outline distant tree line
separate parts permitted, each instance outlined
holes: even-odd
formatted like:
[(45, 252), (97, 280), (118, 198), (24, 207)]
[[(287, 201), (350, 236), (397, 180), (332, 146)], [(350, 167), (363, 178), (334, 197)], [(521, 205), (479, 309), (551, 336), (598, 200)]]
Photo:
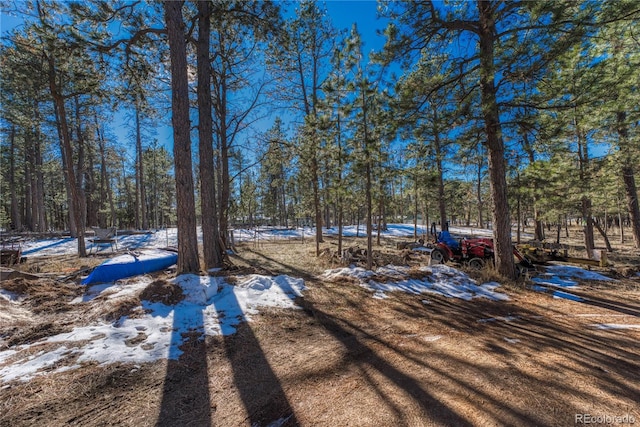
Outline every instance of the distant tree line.
[[(323, 227), (338, 227), (340, 251), (343, 224), (365, 224), (369, 253), (388, 221), (436, 222), (444, 229), (448, 223), (493, 227), (497, 268), (502, 275), (514, 277), (511, 230), (530, 225), (536, 239), (560, 239), (569, 222), (582, 226), (586, 251), (592, 255), (596, 231), (608, 241), (612, 228), (623, 241), (626, 233), (640, 249), (640, 216), (635, 179), (640, 158), (639, 42), (637, 35), (640, 7), (636, 1), (599, 2), (594, 0), (406, 2), (379, 2), (378, 11), (388, 22), (384, 50), (365, 53), (359, 28), (336, 30), (322, 4), (311, 1), (296, 2), (294, 13), (285, 14), (278, 3), (266, 1), (64, 2), (34, 0), (4, 4), (5, 11), (19, 14), (25, 23), (5, 36), (0, 47), (2, 104), (0, 161), (2, 169), (0, 221), (4, 229), (38, 231), (67, 228), (78, 240), (79, 255), (85, 256), (83, 233), (89, 225), (144, 228), (178, 225), (179, 272), (200, 270), (196, 226), (202, 226), (205, 268), (220, 267), (225, 261), (228, 231), (233, 224), (316, 225), (316, 253), (320, 253)], [(167, 124), (170, 116), (173, 133), (173, 152), (168, 151), (156, 132), (157, 123)], [(112, 125), (116, 120), (128, 127), (128, 138)]]

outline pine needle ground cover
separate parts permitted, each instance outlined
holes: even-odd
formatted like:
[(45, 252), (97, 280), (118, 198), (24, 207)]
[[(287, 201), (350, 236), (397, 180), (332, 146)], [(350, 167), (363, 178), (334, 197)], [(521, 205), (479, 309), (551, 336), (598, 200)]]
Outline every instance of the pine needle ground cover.
[[(235, 268), (202, 284), (200, 279), (180, 284), (168, 272), (87, 289), (73, 283), (62, 284), (50, 279), (10, 279), (0, 283), (0, 425), (222, 425), (226, 426), (317, 425), (573, 425), (577, 414), (640, 418), (636, 400), (640, 392), (640, 280), (626, 259), (626, 274), (604, 271), (612, 280), (563, 272), (555, 277), (576, 284), (561, 291), (580, 297), (581, 301), (534, 290), (535, 282), (479, 288), (497, 278), (486, 272), (465, 272), (453, 267), (389, 267), (369, 277), (329, 259), (317, 258), (313, 242), (273, 242), (256, 245), (247, 241), (233, 258)], [(147, 361), (118, 359), (115, 348), (123, 347), (123, 354), (145, 353), (168, 335), (180, 346), (169, 348), (163, 357)], [(120, 332), (122, 341), (110, 348), (112, 360), (82, 360), (78, 350), (108, 337), (115, 343)], [(449, 291), (464, 289), (469, 297), (461, 298), (431, 286), (449, 274)], [(59, 341), (55, 338), (89, 327), (96, 327), (96, 335)], [(291, 290), (283, 305), (266, 303), (275, 288)], [(203, 307), (187, 313), (189, 319), (176, 320), (177, 307)], [(214, 308), (220, 332), (229, 324), (233, 331), (218, 334), (211, 326)], [(42, 363), (23, 378), (15, 374), (26, 365)], [(141, 325), (147, 316), (157, 321), (157, 331)], [(379, 249), (392, 252), (392, 239)], [(239, 312), (228, 308), (233, 295)], [(128, 324), (139, 326), (125, 336)], [(261, 305), (251, 305), (254, 298), (263, 298)], [(328, 238), (325, 247), (333, 247), (336, 241)], [(52, 272), (55, 268), (42, 265), (39, 269)]]

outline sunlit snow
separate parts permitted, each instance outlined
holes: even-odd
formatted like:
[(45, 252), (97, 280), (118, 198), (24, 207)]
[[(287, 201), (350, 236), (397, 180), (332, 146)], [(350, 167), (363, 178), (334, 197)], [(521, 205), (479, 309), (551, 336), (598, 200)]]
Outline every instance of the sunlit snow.
[(361, 286), (374, 291), (373, 298), (384, 298), (384, 292), (400, 291), (413, 294), (433, 293), (439, 295), (467, 300), (477, 297), (482, 297), (494, 300), (509, 300), (508, 296), (495, 290), (500, 284), (493, 282), (479, 285), (465, 273), (452, 267), (443, 265), (420, 267), (418, 271), (423, 274), (421, 279), (409, 278), (410, 267), (400, 266), (390, 266), (382, 267), (375, 271), (370, 271), (354, 266), (326, 271), (323, 275), (324, 278), (331, 280), (347, 277), (358, 279)]
[[(182, 352), (179, 347), (183, 344), (183, 334), (195, 330), (207, 335), (231, 334), (240, 322), (247, 320), (262, 307), (295, 308), (294, 298), (301, 296), (305, 288), (303, 280), (286, 276), (271, 277), (255, 275), (239, 277), (236, 284), (232, 285), (217, 277), (190, 275), (182, 275), (174, 279), (174, 283), (180, 286), (185, 296), (184, 300), (174, 306), (143, 301), (143, 307), (148, 312), (139, 318), (123, 317), (113, 323), (98, 323), (88, 326), (74, 328), (71, 332), (59, 334), (26, 346), (21, 346), (0, 352), (0, 378), (3, 382), (18, 378), (26, 380), (48, 368), (47, 373), (53, 365), (70, 356), (77, 357), (76, 366), (88, 362), (103, 364), (118, 362), (144, 363), (164, 358), (177, 359)], [(118, 283), (99, 285), (88, 289), (87, 295), (76, 301), (90, 301), (100, 295), (110, 299), (121, 298), (145, 287), (151, 282), (144, 276), (135, 281), (130, 281), (124, 286)], [(59, 347), (27, 357), (20, 356), (43, 345), (59, 343)]]

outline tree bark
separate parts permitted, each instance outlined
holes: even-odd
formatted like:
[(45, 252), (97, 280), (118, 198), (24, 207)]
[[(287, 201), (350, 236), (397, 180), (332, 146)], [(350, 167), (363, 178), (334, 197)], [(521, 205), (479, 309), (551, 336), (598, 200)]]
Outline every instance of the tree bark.
[[(638, 193), (635, 178), (632, 167), (625, 166), (622, 171), (626, 197), (627, 201), (627, 208), (630, 216), (631, 228), (634, 240), (634, 246), (636, 249), (640, 249), (640, 210), (638, 200)], [(621, 228), (622, 230), (622, 223)]]
[(78, 155), (76, 171), (76, 183), (77, 187), (80, 213), (80, 221), (78, 224), (78, 228), (84, 230), (86, 229), (87, 212), (87, 201), (84, 186), (85, 168), (86, 146), (82, 129), (79, 96), (74, 97), (75, 107), (76, 130), (78, 143)]
[(210, 37), (211, 2), (207, 0), (201, 0), (197, 2), (198, 14), (197, 67), (198, 86), (197, 90), (199, 122), (198, 127), (200, 175), (200, 192), (202, 220), (203, 246), (205, 269), (222, 268), (224, 257), (224, 250), (221, 244), (218, 223), (218, 212), (216, 200), (215, 177), (213, 142), (212, 106), (211, 95), (211, 65), (209, 57)]
[(515, 268), (511, 235), (511, 229), (506, 180), (506, 164), (504, 154), (504, 142), (502, 138), (499, 111), (496, 96), (494, 60), (494, 49), (496, 29), (491, 3), (486, 1), (478, 0), (477, 5), (479, 12), (480, 68), (480, 82), (482, 111), (487, 141), (490, 185), (493, 202), (492, 213), (495, 260), (498, 272), (508, 278), (515, 279)]
[(36, 226), (36, 231), (46, 231), (48, 227), (45, 211), (44, 196), (44, 179), (43, 170), (42, 147), (42, 137), (40, 124), (41, 122), (38, 100), (34, 100), (34, 105), (33, 109), (34, 117), (34, 147), (33, 145), (34, 167), (33, 175), (34, 181), (34, 198), (33, 203)]
[(482, 163), (481, 158), (478, 163), (477, 176), (476, 184), (477, 198), (478, 222), (478, 226), (480, 229), (484, 228), (484, 221), (483, 216), (484, 202), (482, 198)]
[(605, 244), (607, 251), (612, 252), (613, 250), (606, 232), (600, 225), (597, 221), (593, 221), (593, 223), (595, 227), (599, 232), (602, 236), (605, 242)]
[(135, 163), (135, 194), (134, 203), (135, 207), (134, 212), (134, 225), (136, 229), (141, 229), (141, 198), (140, 196), (142, 187), (141, 170), (142, 157), (141, 140), (140, 111), (139, 101), (137, 99), (134, 106), (135, 110), (135, 150), (136, 154)]
[[(316, 234), (316, 256), (320, 256), (320, 245), (323, 241), (322, 230), (323, 225), (322, 212), (320, 200), (319, 180), (317, 154), (315, 151), (312, 155), (312, 163), (311, 168), (312, 178), (313, 196), (315, 216)], [(317, 132), (314, 128), (314, 141), (317, 137)]]
[(224, 99), (222, 109), (224, 113), (221, 113), (223, 118), (220, 122), (220, 149), (221, 171), (221, 181), (220, 212), (220, 218), (219, 222), (220, 236), (224, 248), (228, 247), (227, 236), (229, 226), (228, 211), (231, 191), (230, 187), (229, 164), (229, 146), (227, 136), (226, 111), (226, 84), (223, 83), (223, 95)]
[(200, 272), (197, 241), (194, 188), (192, 168), (189, 110), (189, 96), (186, 54), (186, 47), (182, 9), (183, 2), (166, 0), (163, 4), (169, 44), (172, 96), (172, 119), (174, 146), (174, 158), (177, 206), (178, 252), (177, 274)]
[[(69, 180), (64, 178), (64, 183), (68, 208), (66, 216), (71, 237), (78, 238), (78, 229), (77, 227), (73, 209), (73, 200), (72, 191)], [(54, 101), (54, 113), (58, 135), (61, 153), (61, 159), (63, 170), (63, 176), (66, 178), (66, 167), (67, 163), (63, 143), (63, 133), (60, 118), (57, 107)]]
[(343, 182), (343, 178), (342, 174), (343, 170), (342, 135), (340, 110), (338, 107), (337, 116), (337, 130), (338, 154), (338, 177), (337, 187), (338, 191), (337, 204), (338, 213), (337, 217), (338, 229), (338, 255), (342, 256), (343, 236), (343, 188), (342, 190)]
[(443, 156), (440, 137), (440, 133), (437, 124), (438, 117), (435, 105), (433, 108), (433, 121), (434, 143), (436, 158), (436, 165), (438, 176), (438, 204), (442, 231), (448, 231), (446, 208), (443, 163)]
[(61, 138), (60, 141), (63, 160), (63, 172), (68, 186), (70, 207), (69, 208), (70, 216), (75, 224), (77, 241), (78, 253), (79, 257), (86, 257), (85, 232), (83, 226), (81, 196), (77, 184), (73, 161), (73, 152), (68, 124), (64, 99), (57, 82), (57, 73), (55, 60), (51, 51), (47, 54), (45, 54), (48, 65), (48, 71), (49, 87), (53, 102)]
[(22, 217), (19, 206), (15, 179), (16, 175), (15, 159), (16, 155), (15, 135), (16, 135), (15, 125), (11, 126), (9, 141), (10, 139), (9, 166), (9, 177), (10, 207), (11, 229), (20, 231), (22, 228)]
[(100, 204), (99, 202), (100, 211), (105, 201), (108, 201), (110, 210), (110, 221), (107, 223), (106, 215), (99, 215), (99, 226), (104, 228), (108, 224), (111, 226), (116, 226), (116, 218), (115, 205), (113, 199), (113, 193), (111, 190), (111, 185), (108, 171), (106, 155), (106, 143), (98, 122), (97, 112), (94, 116), (94, 120), (96, 127), (98, 146), (100, 157)]
[[(623, 162), (622, 173), (627, 203), (627, 208), (630, 218), (632, 234), (634, 239), (634, 247), (640, 250), (640, 209), (638, 201), (638, 193), (634, 173), (634, 164), (629, 145), (630, 143), (628, 136), (628, 128), (626, 122), (626, 112), (617, 112), (617, 128), (620, 140), (619, 144), (623, 155)], [(622, 230), (622, 223), (620, 225)]]
[(418, 191), (418, 181), (417, 172), (414, 177), (414, 239), (418, 239), (418, 212), (419, 208)]
[[(593, 250), (595, 246), (592, 213), (592, 203), (590, 198), (585, 195), (583, 195), (581, 199), (581, 212), (584, 223), (583, 232), (584, 230), (584, 243), (588, 258), (593, 258)], [(585, 182), (586, 176), (586, 170), (588, 163), (588, 151), (577, 120), (577, 112), (575, 113), (574, 121), (576, 129), (576, 135), (578, 143), (578, 155), (580, 175), (581, 182)]]
[[(538, 186), (537, 181), (534, 181), (532, 191), (533, 189), (533, 204), (534, 226), (534, 240), (543, 241), (545, 237), (543, 224), (540, 216), (539, 207), (538, 209), (540, 198), (538, 194)], [(529, 164), (533, 165), (535, 161), (535, 153), (531, 143), (530, 144), (526, 129), (522, 133), (524, 148), (528, 156)]]
[(32, 142), (33, 136), (29, 131), (25, 132), (24, 147), (24, 159), (23, 163), (24, 173), (24, 215), (25, 224), (28, 230), (33, 232), (36, 231), (34, 226), (33, 203), (33, 181), (32, 177), (33, 161), (33, 147), (32, 149), (33, 141)]
[(367, 240), (367, 247), (366, 266), (367, 270), (371, 270), (373, 266), (372, 241), (372, 171), (369, 135), (368, 128), (368, 121), (367, 114), (368, 110), (366, 100), (366, 88), (364, 84), (362, 84), (361, 94), (362, 98), (362, 102), (364, 139), (363, 144), (365, 157), (366, 173), (365, 191), (366, 205), (366, 218)]

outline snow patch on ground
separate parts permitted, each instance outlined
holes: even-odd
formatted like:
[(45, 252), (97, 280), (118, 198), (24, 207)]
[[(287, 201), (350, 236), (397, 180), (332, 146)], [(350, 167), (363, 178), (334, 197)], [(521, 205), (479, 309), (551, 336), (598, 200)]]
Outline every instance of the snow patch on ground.
[(585, 302), (584, 298), (561, 289), (568, 289), (577, 288), (579, 283), (578, 280), (586, 280), (613, 281), (613, 279), (597, 272), (584, 269), (576, 266), (560, 265), (545, 266), (545, 272), (536, 277), (532, 278), (532, 281), (537, 284), (532, 287), (533, 290), (540, 292), (548, 293), (555, 298), (564, 299), (577, 302)]
[[(255, 229), (233, 229), (234, 242), (268, 240), (302, 240), (315, 236), (315, 228), (311, 227), (288, 228), (268, 227), (262, 227)], [(177, 228), (152, 230), (145, 234), (119, 235), (115, 237), (119, 249), (135, 250), (149, 248), (158, 248), (170, 246), (177, 246)], [(71, 254), (77, 254), (77, 239), (67, 237), (25, 242), (21, 243), (23, 255), (31, 257)], [(388, 237), (397, 237), (412, 238), (414, 234), (414, 224), (388, 224), (387, 229), (381, 231), (381, 235)], [(492, 231), (487, 229), (451, 226), (450, 231), (454, 234), (478, 237), (492, 237)], [(345, 237), (365, 236), (366, 230), (364, 225), (356, 226), (343, 226), (343, 233)], [(94, 236), (88, 236), (85, 240), (87, 251), (93, 250), (102, 252), (111, 250), (103, 247), (96, 247), (89, 241)], [(337, 235), (338, 228), (323, 229), (323, 235)], [(418, 235), (423, 235), (429, 232), (427, 228), (418, 225), (417, 230)], [(199, 226), (197, 230), (198, 242), (202, 242), (202, 231)], [(524, 235), (525, 239), (530, 235)]]
[[(42, 351), (34, 355), (29, 356), (23, 359), (19, 360), (8, 366), (0, 369), (0, 378), (7, 382), (18, 378), (25, 381), (30, 379), (40, 371), (51, 367), (72, 353), (67, 347), (62, 346), (50, 352)], [(0, 352), (0, 364), (2, 361), (4, 351)], [(14, 353), (10, 355), (16, 355)]]
[[(534, 277), (532, 281), (541, 285), (546, 285), (563, 288), (574, 288), (578, 286), (578, 280), (587, 280), (612, 281), (613, 279), (597, 272), (584, 269), (576, 266), (560, 265), (545, 266), (545, 272), (540, 274), (538, 277)], [(539, 291), (544, 289), (535, 289)]]
[(494, 282), (479, 285), (465, 273), (452, 267), (444, 265), (437, 265), (426, 267), (420, 267), (419, 271), (424, 274), (424, 278), (408, 278), (410, 271), (409, 267), (388, 265), (375, 271), (369, 271), (359, 267), (350, 267), (324, 271), (322, 277), (331, 280), (348, 277), (357, 279), (360, 285), (374, 292), (373, 298), (383, 298), (383, 293), (398, 291), (414, 294), (432, 293), (448, 297), (470, 300), (479, 296), (493, 300), (509, 300), (508, 295), (495, 291), (500, 285)]
[(609, 323), (605, 324), (594, 324), (590, 326), (597, 328), (598, 329), (607, 330), (636, 329), (640, 329), (640, 324), (612, 324)]
[(572, 280), (560, 278), (560, 277), (549, 274), (544, 274), (540, 277), (536, 277), (532, 278), (533, 282), (543, 285), (548, 285), (563, 288), (575, 288), (578, 286), (578, 282)]
[(498, 321), (507, 322), (511, 322), (516, 321), (520, 319), (520, 317), (516, 316), (500, 316), (498, 317), (487, 318), (479, 319), (478, 321), (479, 323), (498, 322)]
[(19, 303), (20, 299), (21, 299), (19, 295), (13, 292), (0, 288), (0, 299), (3, 299), (12, 303)]
[[(95, 362), (105, 364), (118, 362), (145, 363), (164, 358), (176, 359), (183, 353), (179, 348), (183, 343), (183, 335), (194, 330), (206, 335), (232, 334), (239, 323), (248, 320), (263, 307), (295, 308), (294, 298), (301, 296), (305, 289), (304, 280), (287, 276), (270, 277), (257, 275), (240, 277), (234, 286), (218, 277), (190, 275), (182, 275), (173, 280), (182, 289), (186, 299), (172, 307), (156, 302), (142, 301), (146, 314), (137, 318), (123, 317), (113, 323), (99, 323), (74, 329), (70, 332), (56, 335), (27, 346), (21, 346), (0, 352), (0, 382), (7, 382), (15, 379), (28, 380), (35, 375), (71, 369), (83, 363)], [(91, 302), (99, 296), (109, 299), (120, 298), (141, 290), (149, 284), (151, 279), (145, 276), (133, 281), (92, 286), (80, 301)], [(50, 351), (43, 350), (35, 355), (20, 358), (20, 354), (40, 346), (60, 343), (60, 346)], [(71, 356), (77, 357), (76, 365), (53, 368), (57, 363)]]
[(613, 279), (597, 272), (593, 271), (587, 270), (583, 268), (575, 266), (563, 265), (553, 265), (545, 267), (547, 273), (556, 276), (566, 278), (571, 278), (587, 280), (611, 281), (615, 279)]
[(152, 281), (151, 276), (138, 276), (132, 280), (124, 280), (113, 282), (103, 283), (86, 286), (84, 294), (75, 298), (71, 303), (74, 304), (85, 302), (89, 302), (99, 297), (112, 299), (117, 298), (124, 298), (135, 295), (148, 286)]

